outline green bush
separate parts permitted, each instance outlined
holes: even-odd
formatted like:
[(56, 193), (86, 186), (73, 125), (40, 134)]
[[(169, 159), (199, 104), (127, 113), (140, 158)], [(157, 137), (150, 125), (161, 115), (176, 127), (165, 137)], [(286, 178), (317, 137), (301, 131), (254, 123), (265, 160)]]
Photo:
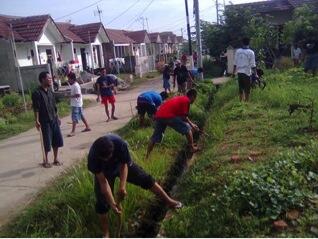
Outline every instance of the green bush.
[(21, 107), (22, 103), (23, 105), (22, 98), (18, 95), (20, 94), (14, 93), (10, 93), (12, 94), (8, 94), (4, 96), (3, 96), (1, 100), (3, 105), (6, 107), (11, 107), (9, 108), (17, 107)]

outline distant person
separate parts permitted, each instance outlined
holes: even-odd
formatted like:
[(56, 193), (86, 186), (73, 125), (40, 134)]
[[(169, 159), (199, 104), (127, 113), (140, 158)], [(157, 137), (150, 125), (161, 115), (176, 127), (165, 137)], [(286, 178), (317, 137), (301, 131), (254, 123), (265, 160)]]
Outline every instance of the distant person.
[(52, 80), (51, 75), (47, 72), (41, 72), (39, 75), (40, 86), (33, 92), (32, 97), (32, 102), (35, 118), (35, 125), (38, 130), (42, 133), (43, 143), (45, 153), (44, 157), (43, 167), (48, 168), (52, 167), (48, 160), (48, 153), (53, 147), (54, 160), (52, 164), (60, 167), (61, 163), (58, 159), (58, 151), (59, 147), (63, 147), (63, 138), (61, 133), (60, 126), (61, 122), (58, 115), (57, 108), (54, 95), (51, 89), (52, 85)]
[(199, 67), (200, 68), (195, 67), (189, 71), (191, 76), (193, 80), (198, 80), (201, 73), (203, 73), (203, 68)]
[(193, 141), (193, 131), (197, 131), (199, 130), (198, 126), (191, 121), (188, 117), (191, 104), (195, 101), (197, 96), (197, 91), (194, 89), (192, 89), (187, 92), (186, 96), (177, 96), (165, 101), (158, 109), (155, 115), (155, 128), (152, 136), (149, 143), (147, 151), (146, 158), (148, 158), (156, 143), (160, 143), (162, 141), (163, 135), (168, 125), (169, 126), (179, 133), (185, 135), (188, 141), (188, 144), (192, 152), (196, 152), (198, 149), (195, 145)]
[(171, 93), (170, 78), (170, 69), (169, 65), (165, 64), (162, 76), (163, 80), (163, 87), (165, 92), (170, 93)]
[(140, 126), (144, 126), (144, 118), (146, 113), (148, 114), (149, 118), (153, 118), (156, 112), (158, 107), (162, 104), (162, 102), (168, 98), (168, 94), (164, 91), (160, 93), (160, 94), (154, 91), (148, 91), (139, 95), (137, 99), (137, 107), (136, 107), (138, 112), (140, 124)]
[(79, 120), (82, 120), (85, 126), (85, 129), (81, 132), (86, 132), (91, 131), (91, 130), (83, 113), (83, 101), (82, 97), (81, 88), (78, 82), (77, 81), (75, 73), (71, 72), (70, 72), (68, 76), (68, 80), (71, 86), (70, 87), (71, 89), (70, 102), (72, 109), (72, 128), (71, 132), (66, 136), (71, 137), (75, 136), (75, 132), (76, 126), (79, 122)]
[[(111, 209), (117, 214), (122, 214), (122, 209), (118, 203), (118, 200), (123, 200), (127, 195), (126, 186), (127, 182), (131, 183), (144, 189), (149, 190), (162, 200), (170, 209), (177, 209), (182, 207), (182, 203), (171, 198), (155, 180), (152, 176), (148, 174), (131, 159), (127, 143), (117, 135), (113, 134), (108, 134), (97, 139), (91, 147), (88, 156), (88, 170), (95, 175), (94, 181), (94, 185), (96, 200), (95, 211), (99, 214), (103, 233), (103, 237), (109, 237), (109, 227), (107, 215), (108, 211)], [(119, 185), (117, 193), (117, 201), (115, 200), (114, 191), (114, 183), (117, 176), (119, 179)]]
[(308, 41), (306, 42), (305, 47), (307, 55), (305, 63), (305, 72), (307, 72), (311, 71), (313, 75), (314, 76), (315, 76), (318, 68), (318, 41), (316, 40), (314, 40), (314, 36), (310, 35), (310, 37)]
[(300, 65), (302, 54), (302, 52), (299, 46), (297, 45), (299, 44), (295, 44), (292, 49), (292, 57), (294, 64), (295, 67), (298, 67)]
[(190, 79), (192, 80), (191, 76), (185, 64), (181, 64), (180, 60), (176, 62), (176, 67), (174, 70), (173, 86), (175, 89), (175, 82), (177, 81), (178, 88), (178, 92), (181, 94), (185, 94), (186, 92), (188, 79)]
[(234, 62), (233, 77), (237, 72), (238, 76), (239, 92), (240, 100), (243, 101), (248, 102), (249, 100), (250, 91), (251, 87), (251, 79), (252, 71), (256, 78), (257, 76), (255, 58), (254, 50), (253, 52), (249, 47), (250, 38), (243, 38), (242, 43), (243, 43), (243, 47), (238, 49), (235, 54)]
[[(101, 75), (97, 80), (96, 84), (97, 88), (97, 102), (99, 102), (101, 97), (101, 102), (105, 107), (105, 111), (107, 118), (106, 122), (108, 122), (112, 119), (115, 120), (119, 119), (114, 115), (115, 111), (115, 98), (113, 94), (113, 90), (114, 84), (112, 78), (108, 75), (106, 75), (106, 70), (104, 67), (101, 71)], [(109, 113), (108, 104), (109, 102), (111, 105), (111, 114)]]

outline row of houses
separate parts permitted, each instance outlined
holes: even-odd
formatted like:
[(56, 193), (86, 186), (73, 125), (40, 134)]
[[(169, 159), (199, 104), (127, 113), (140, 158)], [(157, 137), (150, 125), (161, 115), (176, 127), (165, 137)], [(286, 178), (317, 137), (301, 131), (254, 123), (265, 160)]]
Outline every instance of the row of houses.
[[(79, 71), (93, 71), (102, 67), (110, 68), (113, 62), (121, 62), (125, 70), (134, 73), (143, 73), (149, 71), (154, 70), (156, 61), (162, 60), (166, 60), (169, 55), (179, 53), (183, 39), (170, 32), (154, 33), (149, 33), (145, 30), (135, 31), (130, 31), (115, 29), (106, 29), (101, 22), (79, 25), (77, 25), (66, 22), (55, 22), (50, 15), (41, 15), (37, 16), (23, 17), (0, 15), (0, 84), (6, 83), (15, 88), (7, 79), (11, 71), (16, 72), (16, 66), (20, 67), (22, 74), (39, 71), (45, 66), (55, 73), (62, 67), (66, 65), (70, 65)], [(14, 40), (15, 44), (11, 44)]]

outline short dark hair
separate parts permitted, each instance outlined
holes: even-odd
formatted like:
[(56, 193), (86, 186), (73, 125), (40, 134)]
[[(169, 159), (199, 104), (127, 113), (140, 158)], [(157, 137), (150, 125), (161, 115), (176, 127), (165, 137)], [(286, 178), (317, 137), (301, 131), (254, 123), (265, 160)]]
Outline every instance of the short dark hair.
[(114, 149), (114, 145), (112, 141), (107, 138), (109, 137), (104, 136), (99, 138), (93, 143), (94, 150), (95, 148), (96, 157), (99, 161), (100, 160), (104, 159), (108, 157), (112, 154)]
[(168, 93), (164, 91), (163, 90), (160, 94), (163, 101), (164, 100), (168, 98)]
[(76, 76), (74, 72), (70, 72), (68, 75), (68, 78), (75, 81), (77, 80)]
[(245, 36), (242, 40), (242, 43), (244, 46), (248, 46), (250, 42), (250, 38), (246, 37)]
[(38, 79), (41, 84), (44, 78), (45, 79), (49, 73), (48, 71), (44, 71), (40, 73)]
[(194, 97), (194, 99), (197, 95), (197, 91), (195, 89), (191, 89), (187, 91), (186, 95), (190, 98), (190, 97)]

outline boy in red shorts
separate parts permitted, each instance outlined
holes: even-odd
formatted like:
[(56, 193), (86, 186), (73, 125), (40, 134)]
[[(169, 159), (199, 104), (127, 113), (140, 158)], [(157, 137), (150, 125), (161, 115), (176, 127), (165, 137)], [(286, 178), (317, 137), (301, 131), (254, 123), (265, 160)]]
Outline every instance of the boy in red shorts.
[[(107, 122), (111, 121), (110, 120), (110, 119), (117, 120), (118, 118), (114, 116), (115, 108), (115, 98), (112, 90), (114, 86), (113, 79), (106, 74), (106, 70), (104, 67), (101, 71), (101, 75), (97, 80), (96, 84), (97, 88), (97, 102), (99, 102), (101, 97), (101, 103), (105, 105), (105, 110), (107, 117)], [(111, 105), (111, 118), (109, 114), (108, 104), (109, 102)]]

